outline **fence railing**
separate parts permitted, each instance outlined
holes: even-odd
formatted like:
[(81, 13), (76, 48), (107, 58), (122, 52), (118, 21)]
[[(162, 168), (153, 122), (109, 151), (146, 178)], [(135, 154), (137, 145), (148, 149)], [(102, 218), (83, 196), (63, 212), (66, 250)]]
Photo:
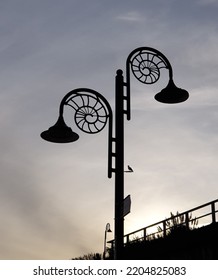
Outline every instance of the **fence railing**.
[[(148, 226), (124, 235), (124, 244), (126, 244), (137, 241), (143, 241), (150, 240), (156, 238), (162, 237), (166, 237), (172, 228), (176, 226), (172, 224), (172, 219), (179, 221), (180, 226), (182, 225), (189, 229), (193, 228), (193, 225), (199, 228), (203, 226), (218, 222), (218, 199), (212, 201), (189, 210), (181, 213), (178, 213), (166, 219), (153, 224)], [(108, 242), (113, 246), (114, 240)]]

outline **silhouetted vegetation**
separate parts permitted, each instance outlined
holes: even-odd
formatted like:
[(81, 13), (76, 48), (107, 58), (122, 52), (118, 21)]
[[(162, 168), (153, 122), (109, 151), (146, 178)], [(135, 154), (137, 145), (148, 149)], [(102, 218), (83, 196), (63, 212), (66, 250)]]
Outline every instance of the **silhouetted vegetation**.
[(135, 240), (132, 242), (125, 244), (124, 250), (123, 259), (142, 259), (144, 260), (149, 259), (153, 260), (162, 259), (173, 259), (177, 260), (182, 259), (218, 259), (218, 241), (217, 237), (218, 233), (218, 223), (214, 224), (191, 230), (188, 230), (182, 227), (173, 231), (165, 237), (162, 237), (151, 240)]
[[(198, 222), (197, 218), (192, 218), (192, 214), (190, 213), (186, 215), (184, 214), (179, 214), (178, 210), (175, 216), (172, 212), (170, 213), (171, 215), (170, 219), (166, 221), (166, 235), (182, 234), (190, 230), (196, 229), (198, 224)], [(163, 232), (163, 230), (159, 225), (158, 228), (158, 232)]]
[(88, 253), (90, 254), (86, 254), (82, 256), (74, 258), (71, 259), (73, 260), (100, 260), (102, 259), (102, 255), (98, 253)]
[[(177, 211), (176, 215), (171, 213), (171, 217), (166, 220), (165, 234), (164, 234), (164, 229), (160, 227), (157, 228), (157, 232), (146, 237), (146, 239), (136, 237), (129, 242), (125, 244), (124, 248), (123, 259), (159, 260), (170, 260), (191, 259), (189, 260), (198, 259), (196, 260), (205, 259), (218, 259), (218, 223), (214, 223), (198, 228), (198, 221), (196, 218), (192, 218), (192, 214), (180, 215)], [(109, 250), (111, 256), (107, 259), (113, 259), (113, 251)]]

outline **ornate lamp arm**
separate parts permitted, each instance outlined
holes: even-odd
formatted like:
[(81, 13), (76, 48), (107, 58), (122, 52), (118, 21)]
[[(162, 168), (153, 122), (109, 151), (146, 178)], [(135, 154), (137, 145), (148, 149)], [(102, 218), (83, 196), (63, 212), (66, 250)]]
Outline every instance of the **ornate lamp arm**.
[(75, 110), (74, 119), (76, 124), (79, 129), (86, 133), (93, 134), (97, 133), (104, 129), (104, 128), (108, 120), (108, 177), (111, 178), (112, 176), (112, 144), (113, 140), (112, 136), (113, 124), (113, 115), (111, 107), (109, 103), (105, 97), (96, 91), (88, 88), (79, 88), (71, 91), (65, 95), (60, 104), (60, 110), (59, 108), (60, 115), (63, 115), (64, 106), (66, 105), (69, 106)]
[[(127, 104), (127, 108), (126, 112), (128, 121), (130, 118), (130, 69), (131, 69), (135, 77), (141, 82), (145, 84), (152, 84), (158, 81), (160, 77), (160, 69), (165, 68), (169, 70), (169, 83), (167, 89), (164, 93), (168, 95), (164, 100), (158, 97), (156, 99), (161, 102), (168, 103), (174, 103), (181, 102), (185, 101), (188, 97), (188, 93), (187, 92), (176, 87), (173, 81), (173, 72), (172, 67), (168, 59), (159, 51), (153, 48), (147, 47), (141, 47), (132, 51), (129, 55), (126, 62), (126, 97), (125, 97)], [(171, 93), (174, 91), (174, 95)]]
[(93, 134), (97, 133), (104, 129), (108, 121), (109, 125), (108, 126), (108, 177), (111, 178), (112, 176), (112, 143), (113, 139), (112, 136), (113, 116), (111, 107), (107, 100), (99, 93), (91, 89), (85, 88), (79, 88), (71, 91), (64, 96), (60, 104), (59, 111), (59, 116), (58, 120), (55, 125), (51, 127), (40, 135), (45, 140), (52, 142), (61, 143), (66, 143), (76, 141), (79, 137), (76, 133), (71, 130), (71, 128), (66, 125), (63, 117), (64, 109), (66, 105), (74, 109), (75, 110), (74, 119), (76, 124), (79, 129), (86, 133)]

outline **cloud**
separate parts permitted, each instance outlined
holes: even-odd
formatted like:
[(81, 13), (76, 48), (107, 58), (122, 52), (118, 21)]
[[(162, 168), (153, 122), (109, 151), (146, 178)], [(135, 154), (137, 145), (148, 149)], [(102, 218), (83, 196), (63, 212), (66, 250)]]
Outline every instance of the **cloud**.
[(142, 16), (139, 12), (135, 11), (130, 11), (132, 12), (128, 12), (120, 15), (115, 18), (118, 20), (129, 22), (139, 22), (143, 21), (143, 17)]

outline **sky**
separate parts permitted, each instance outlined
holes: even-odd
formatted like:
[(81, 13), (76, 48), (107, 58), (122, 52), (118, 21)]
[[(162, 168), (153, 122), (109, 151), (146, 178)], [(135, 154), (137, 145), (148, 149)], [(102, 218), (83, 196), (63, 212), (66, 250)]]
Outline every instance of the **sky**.
[(182, 212), (218, 198), (217, 190), (218, 142), (218, 56), (217, 49), (218, 41), (218, 0), (134, 0), (61, 0), (0, 0), (0, 127), (1, 131), (0, 144), (0, 217), (1, 223), (0, 246), (0, 259), (69, 259), (93, 252), (103, 252), (105, 225), (110, 222), (112, 233), (108, 235), (108, 239), (113, 239), (114, 227), (114, 178), (107, 178), (107, 158), (108, 132), (106, 128), (98, 134), (85, 134), (75, 126), (73, 110), (67, 109), (65, 123), (81, 136), (77, 142), (65, 144), (46, 143), (39, 134), (56, 122), (60, 103), (65, 94), (74, 89), (84, 87), (96, 90), (106, 98), (114, 111), (114, 80), (117, 69), (125, 70), (126, 59), (131, 51), (139, 47), (152, 47), (162, 52), (168, 59), (173, 67), (174, 79), (177, 86), (186, 89), (191, 97), (184, 103), (169, 105), (156, 102), (154, 95), (167, 85), (167, 69), (162, 69), (160, 80), (152, 85), (146, 85), (139, 82), (131, 74), (131, 121), (125, 120), (125, 166), (129, 165), (134, 169), (134, 173), (125, 173), (125, 196), (131, 194), (131, 213), (125, 217), (125, 234), (169, 217), (171, 212)]

